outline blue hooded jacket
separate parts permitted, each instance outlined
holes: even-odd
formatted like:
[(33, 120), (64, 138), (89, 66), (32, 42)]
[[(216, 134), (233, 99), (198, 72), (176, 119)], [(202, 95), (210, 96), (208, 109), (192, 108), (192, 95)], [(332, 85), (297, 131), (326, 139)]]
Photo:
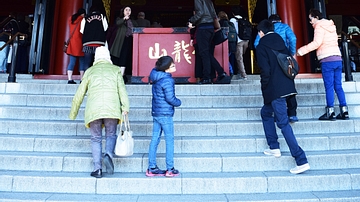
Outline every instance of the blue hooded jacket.
[[(295, 55), (296, 51), (296, 41), (297, 39), (294, 33), (290, 27), (286, 24), (279, 22), (275, 22), (274, 25), (274, 32), (279, 34), (282, 38), (284, 41), (286, 46), (292, 55)], [(256, 48), (258, 44), (260, 39), (259, 35), (257, 35), (254, 43), (254, 47)]]
[(175, 83), (170, 73), (158, 70), (155, 68), (153, 68), (150, 74), (150, 79), (152, 82), (152, 116), (158, 117), (161, 116), (173, 116), (174, 114), (174, 107), (177, 107), (181, 105), (181, 100), (177, 99), (175, 95)]

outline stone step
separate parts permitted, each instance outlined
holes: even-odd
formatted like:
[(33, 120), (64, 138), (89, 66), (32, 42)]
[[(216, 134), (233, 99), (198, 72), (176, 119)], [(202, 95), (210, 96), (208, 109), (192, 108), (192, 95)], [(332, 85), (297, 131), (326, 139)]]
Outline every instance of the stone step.
[[(181, 121), (174, 121), (174, 132), (175, 136), (218, 136), (222, 137), (235, 136), (243, 136), (264, 135), (262, 123), (260, 120), (254, 121), (189, 121), (183, 120)], [(83, 121), (67, 121), (63, 120), (59, 121), (50, 120), (30, 120), (0, 119), (0, 134), (14, 134), (23, 135), (30, 134), (64, 136), (82, 136), (90, 134), (89, 129), (85, 128)], [(320, 121), (316, 119), (302, 119), (298, 122), (291, 125), (295, 134), (317, 134), (340, 133), (349, 133), (360, 132), (360, 118), (353, 118), (349, 120), (324, 121)], [(134, 136), (152, 136), (152, 121), (130, 121), (131, 127)], [(278, 134), (282, 133), (277, 128)]]
[[(289, 152), (283, 152), (280, 158), (265, 155), (261, 152), (248, 152), (242, 153), (239, 152), (235, 153), (214, 153), (174, 154), (174, 166), (182, 172), (203, 173), (243, 172), (262, 171), (287, 171), (296, 166), (293, 158)], [(40, 171), (45, 172), (49, 171), (66, 172), (87, 172), (93, 170), (92, 157), (91, 153), (76, 153), (74, 152), (68, 153), (64, 152), (41, 152), (0, 152), (0, 170), (25, 171)], [(305, 151), (312, 170), (337, 169), (343, 169), (358, 168), (360, 161), (360, 149), (355, 150), (343, 150), (321, 151)], [(145, 173), (148, 166), (148, 153), (137, 153), (130, 157), (123, 158), (119, 157), (113, 159), (116, 173), (141, 172)], [(160, 152), (157, 156), (157, 165), (162, 169), (166, 168), (165, 161), (165, 154)], [(105, 165), (102, 171), (106, 171)]]
[[(227, 95), (261, 95), (260, 81), (255, 81), (251, 83), (242, 83), (222, 85), (198, 85), (194, 84), (188, 85), (175, 85), (176, 96), (187, 95)], [(0, 83), (0, 93), (15, 94), (49, 94), (74, 95), (79, 85), (68, 85), (41, 83)], [(310, 82), (307, 81), (296, 83), (296, 87), (299, 94), (306, 93), (324, 93), (324, 86), (321, 80), (314, 82)], [(147, 95), (151, 96), (151, 85), (134, 85), (128, 84), (126, 88), (129, 95)], [(360, 83), (355, 81), (353, 82), (344, 82), (343, 87), (345, 92), (360, 92)]]
[[(177, 97), (182, 100), (182, 105), (178, 108), (228, 108), (232, 107), (236, 108), (249, 107), (256, 107), (261, 108), (263, 104), (263, 99), (261, 95), (251, 95), (247, 96), (241, 95), (217, 96), (206, 96), (186, 95), (182, 95)], [(5, 107), (3, 106), (43, 107), (70, 108), (72, 103), (73, 95), (42, 95), (36, 94), (32, 95), (20, 94), (0, 94), (1, 103), (0, 106)], [(319, 101), (325, 101), (325, 93), (319, 93), (317, 94), (300, 94), (296, 96), (297, 101), (299, 106), (324, 106), (324, 103)], [(129, 97), (130, 105), (132, 109), (146, 107), (151, 108), (151, 101), (152, 97), (147, 95), (133, 95)], [(357, 105), (360, 92), (350, 92), (346, 94), (347, 105)], [(85, 107), (86, 101), (86, 96), (81, 106), (81, 107)], [(339, 105), (337, 99), (335, 99), (335, 106)]]
[(2, 191), (11, 192), (56, 193), (95, 194), (202, 194), (252, 194), (304, 192), (323, 191), (354, 191), (360, 189), (360, 169), (336, 169), (334, 170), (311, 170), (299, 175), (294, 175), (286, 171), (251, 172), (209, 173), (202, 172), (194, 173), (188, 173), (184, 172), (174, 178), (170, 179), (162, 177), (147, 178), (144, 173), (116, 173), (113, 175), (108, 175), (104, 172), (104, 177), (100, 179), (90, 177), (89, 172), (32, 172), (2, 171), (0, 174), (0, 186)]
[[(260, 113), (261, 107), (242, 107), (240, 108), (179, 108), (175, 110), (174, 117), (174, 121), (257, 121), (261, 120)], [(40, 120), (57, 121), (64, 121), (69, 120), (70, 107), (67, 108), (63, 107), (60, 108), (56, 107), (37, 107), (7, 106), (5, 107), (0, 107), (1, 114), (0, 115), (0, 119), (10, 119), (32, 121)], [(297, 115), (299, 119), (318, 119), (325, 111), (324, 106), (306, 106), (304, 107), (300, 106), (297, 110)], [(151, 115), (151, 108), (140, 108), (138, 107), (130, 109), (129, 118), (130, 122), (145, 121), (152, 121), (153, 119)], [(349, 113), (350, 118), (360, 118), (360, 105), (348, 105)], [(84, 120), (85, 108), (81, 108), (78, 113), (76, 120), (82, 121)], [(336, 115), (340, 112), (338, 107), (335, 107)]]
[(208, 201), (227, 202), (231, 201), (244, 202), (283, 202), (296, 201), (315, 202), (324, 201), (328, 202), (351, 201), (355, 202), (360, 200), (360, 190), (346, 190), (344, 191), (324, 191), (302, 192), (277, 193), (237, 194), (168, 194), (158, 195), (154, 193), (145, 195), (143, 194), (73, 194), (51, 193), (53, 192), (45, 193), (17, 192), (0, 192), (0, 200), (4, 202), (26, 202), (30, 201), (35, 202), (42, 202), (47, 201), (51, 202), (55, 201), (68, 202), (80, 202), (84, 201), (91, 202), (112, 202), (116, 201), (129, 202), (166, 202), (170, 201), (175, 202), (204, 201)]
[[(241, 153), (262, 152), (268, 148), (264, 135), (252, 136), (230, 136), (226, 137), (210, 136), (205, 136), (183, 137), (175, 136), (174, 148), (174, 152), (178, 154), (214, 153)], [(1, 151), (8, 152), (60, 152), (89, 153), (91, 144), (90, 135), (82, 136), (52, 136), (26, 135), (14, 135), (0, 134), (0, 143)], [(318, 151), (345, 150), (360, 149), (360, 133), (345, 133), (341, 134), (316, 134), (312, 135), (304, 134), (295, 134), (299, 145), (306, 151)], [(134, 153), (147, 153), (151, 137), (149, 136), (134, 136)], [(279, 134), (279, 139), (280, 147), (283, 152), (288, 152), (289, 150), (283, 136)], [(158, 153), (165, 153), (165, 140), (162, 138), (158, 147)], [(103, 148), (105, 148), (105, 140), (103, 140)]]

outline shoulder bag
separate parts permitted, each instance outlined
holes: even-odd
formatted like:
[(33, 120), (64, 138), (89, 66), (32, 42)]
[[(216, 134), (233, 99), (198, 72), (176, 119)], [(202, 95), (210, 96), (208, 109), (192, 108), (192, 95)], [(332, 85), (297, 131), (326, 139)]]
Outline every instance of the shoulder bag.
[(80, 22), (78, 22), (71, 34), (67, 41), (65, 43), (64, 41), (63, 52), (66, 53), (67, 51), (68, 45), (70, 41), (70, 40), (72, 37), (76, 29)]

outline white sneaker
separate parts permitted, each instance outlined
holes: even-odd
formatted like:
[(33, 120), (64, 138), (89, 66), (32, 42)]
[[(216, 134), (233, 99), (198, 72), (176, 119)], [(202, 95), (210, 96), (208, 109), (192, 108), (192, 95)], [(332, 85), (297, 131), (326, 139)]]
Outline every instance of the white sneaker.
[(279, 157), (281, 157), (281, 154), (280, 149), (266, 149), (264, 152), (265, 155), (270, 155), (274, 156), (278, 158)]
[(290, 172), (293, 174), (299, 174), (304, 172), (310, 169), (310, 167), (309, 163), (307, 163), (300, 166), (296, 166), (295, 168), (290, 169)]

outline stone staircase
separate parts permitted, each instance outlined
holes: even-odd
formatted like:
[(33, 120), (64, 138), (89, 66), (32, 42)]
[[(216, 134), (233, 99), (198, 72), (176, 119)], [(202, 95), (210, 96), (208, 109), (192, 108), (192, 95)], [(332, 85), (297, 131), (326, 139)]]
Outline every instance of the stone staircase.
[[(98, 179), (89, 176), (92, 169), (89, 130), (85, 129), (83, 121), (85, 100), (76, 120), (72, 121), (68, 119), (72, 98), (78, 85), (69, 85), (63, 80), (35, 80), (29, 75), (17, 75), (17, 83), (6, 83), (8, 75), (0, 75), (0, 201), (176, 201), (254, 201), (258, 202), (319, 201), (360, 201), (360, 81), (360, 74), (353, 74), (355, 82), (343, 82), (349, 108), (350, 120), (318, 121), (317, 118), (324, 112), (325, 98), (322, 80), (318, 78), (308, 79), (296, 78), (299, 122), (291, 125), (299, 143), (306, 153), (312, 170), (295, 176), (288, 171), (295, 163), (279, 130), (280, 143), (283, 156), (279, 158), (266, 156), (262, 153), (267, 147), (260, 116), (262, 100), (258, 75), (251, 75), (247, 81), (234, 81), (229, 85), (176, 85), (176, 94), (182, 101), (182, 106), (177, 108), (174, 116), (175, 128), (175, 166), (182, 174), (174, 178), (157, 177), (151, 178), (146, 177), (148, 147), (152, 131), (151, 102), (151, 85), (126, 85), (131, 105), (129, 117), (135, 140), (135, 153), (132, 157), (114, 159), (115, 175), (108, 175), (104, 166), (104, 178)], [(163, 140), (158, 148), (158, 166), (165, 169), (165, 145)]]

